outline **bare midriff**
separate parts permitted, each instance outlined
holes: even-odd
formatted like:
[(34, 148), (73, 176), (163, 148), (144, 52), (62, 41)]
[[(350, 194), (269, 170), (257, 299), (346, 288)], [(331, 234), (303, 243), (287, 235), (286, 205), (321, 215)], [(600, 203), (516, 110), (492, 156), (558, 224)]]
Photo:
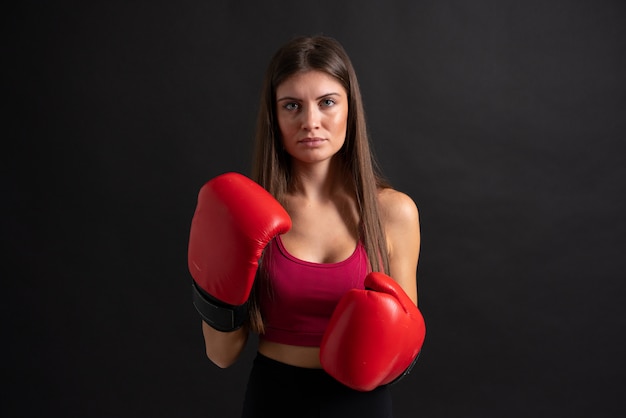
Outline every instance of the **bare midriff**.
[(319, 347), (293, 346), (260, 339), (258, 347), (258, 351), (265, 356), (272, 359), (289, 365), (306, 368), (321, 368), (319, 357), (320, 350)]

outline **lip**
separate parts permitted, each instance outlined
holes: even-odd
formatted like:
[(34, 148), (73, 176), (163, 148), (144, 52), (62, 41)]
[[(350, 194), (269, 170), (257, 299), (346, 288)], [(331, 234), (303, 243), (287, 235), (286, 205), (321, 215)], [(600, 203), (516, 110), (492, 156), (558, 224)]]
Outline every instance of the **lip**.
[(324, 138), (316, 137), (307, 137), (299, 140), (298, 142), (305, 145), (313, 146), (321, 143), (325, 141), (325, 139)]

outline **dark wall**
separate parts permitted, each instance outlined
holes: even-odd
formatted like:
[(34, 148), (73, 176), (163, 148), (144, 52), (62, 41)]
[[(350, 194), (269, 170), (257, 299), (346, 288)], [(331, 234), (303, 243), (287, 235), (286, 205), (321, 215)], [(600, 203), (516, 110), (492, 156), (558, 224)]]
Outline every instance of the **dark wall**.
[(483, 1), (325, 1), (304, 3), (240, 1), (21, 2), (6, 9), (3, 18), (4, 175), (2, 180), (5, 301), (2, 305), (5, 389), (1, 408), (3, 416), (134, 417), (237, 417), (254, 348), (253, 338), (240, 361), (230, 369), (219, 370), (204, 356), (199, 317), (192, 308), (186, 259), (188, 231), (198, 189), (206, 180), (225, 171), (248, 171), (257, 100), (263, 71), (274, 49), (296, 34), (326, 33), (340, 39), (352, 57), (361, 82), (374, 147), (383, 170), (396, 187), (412, 196), (420, 208), (423, 240), (418, 273), (420, 304), (429, 328), (422, 355), (412, 374), (393, 388), (397, 417), (615, 417), (625, 415), (625, 223), (626, 7), (621, 1)]

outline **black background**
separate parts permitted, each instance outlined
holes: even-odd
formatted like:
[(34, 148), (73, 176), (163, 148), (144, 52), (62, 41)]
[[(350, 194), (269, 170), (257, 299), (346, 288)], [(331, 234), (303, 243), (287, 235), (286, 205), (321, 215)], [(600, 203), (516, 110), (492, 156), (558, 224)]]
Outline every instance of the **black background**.
[(253, 338), (238, 364), (221, 371), (205, 357), (199, 318), (192, 308), (185, 250), (197, 192), (204, 181), (227, 170), (248, 173), (255, 115), (263, 71), (275, 49), (294, 35), (324, 33), (339, 38), (353, 59), (362, 88), (375, 151), (383, 170), (396, 187), (412, 196), (421, 210), (422, 249), (418, 271), (420, 306), (427, 321), (427, 338), (420, 361), (410, 376), (393, 388), (397, 417), (617, 417), (626, 415), (624, 273), (626, 168), (623, 143), (626, 124), (626, 7), (622, 1), (433, 1), (330, 1), (306, 2), (150, 1), (22, 2), (4, 7), (3, 18), (3, 227), (3, 415), (19, 417), (237, 417), (255, 345)]

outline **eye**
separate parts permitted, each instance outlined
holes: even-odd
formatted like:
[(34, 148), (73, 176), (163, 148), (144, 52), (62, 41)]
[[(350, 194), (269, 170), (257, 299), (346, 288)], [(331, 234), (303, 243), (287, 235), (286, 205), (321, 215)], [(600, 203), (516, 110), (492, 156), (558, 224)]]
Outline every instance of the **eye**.
[(330, 107), (336, 104), (335, 100), (334, 100), (330, 98), (325, 98), (327, 99), (324, 99), (320, 102), (321, 106), (328, 107)]
[(290, 102), (283, 105), (284, 108), (289, 111), (294, 111), (299, 109), (299, 104), (294, 102)]

